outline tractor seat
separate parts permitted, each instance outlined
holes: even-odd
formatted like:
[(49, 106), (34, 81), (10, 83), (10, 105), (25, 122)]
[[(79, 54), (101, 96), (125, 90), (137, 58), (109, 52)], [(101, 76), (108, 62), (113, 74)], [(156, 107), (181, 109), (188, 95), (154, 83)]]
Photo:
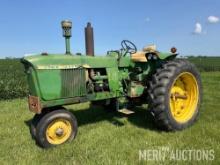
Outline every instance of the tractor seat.
[(137, 52), (133, 54), (131, 54), (131, 60), (135, 62), (147, 62), (147, 59), (145, 55), (147, 53), (143, 51), (138, 51), (140, 52)]
[(143, 51), (140, 51), (133, 54), (131, 54), (131, 57), (132, 61), (137, 62), (147, 62), (146, 54), (149, 53), (153, 53), (158, 54), (158, 51), (156, 51), (156, 45), (148, 45), (150, 46), (145, 46), (143, 49)]

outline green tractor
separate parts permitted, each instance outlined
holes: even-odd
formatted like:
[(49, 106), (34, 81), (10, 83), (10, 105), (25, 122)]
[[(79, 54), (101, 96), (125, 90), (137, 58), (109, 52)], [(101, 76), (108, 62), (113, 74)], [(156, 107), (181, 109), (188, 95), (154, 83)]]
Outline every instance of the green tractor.
[(108, 51), (106, 56), (94, 56), (94, 50), (93, 29), (89, 22), (85, 30), (86, 56), (79, 53), (71, 54), (70, 49), (70, 42), (72, 23), (69, 21), (62, 21), (63, 36), (65, 37), (66, 45), (66, 54), (50, 54), (44, 53), (37, 55), (27, 56), (22, 59), (27, 77), (29, 88), (29, 94), (28, 101), (30, 111), (35, 113), (31, 125), (31, 133), (41, 147), (46, 148), (58, 145), (74, 139), (77, 133), (77, 121), (74, 115), (63, 107), (64, 105), (77, 104), (90, 101), (91, 103), (103, 105), (109, 110), (113, 110), (128, 114), (134, 112), (130, 109), (136, 105), (148, 104), (148, 109), (155, 120), (156, 125), (163, 130), (172, 131), (181, 130), (193, 124), (198, 117), (201, 98), (201, 80), (198, 72), (194, 65), (183, 59), (176, 59), (176, 48), (171, 48), (171, 53), (164, 53), (157, 51), (155, 45), (149, 46), (138, 52), (136, 46), (131, 42), (125, 39), (121, 43), (121, 49)]

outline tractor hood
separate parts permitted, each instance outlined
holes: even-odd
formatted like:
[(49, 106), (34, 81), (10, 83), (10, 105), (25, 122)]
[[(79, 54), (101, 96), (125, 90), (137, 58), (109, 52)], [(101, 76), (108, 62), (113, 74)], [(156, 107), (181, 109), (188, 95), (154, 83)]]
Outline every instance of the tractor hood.
[(20, 61), (26, 65), (32, 66), (35, 69), (66, 69), (83, 67), (86, 68), (101, 68), (106, 67), (104, 68), (113, 67), (117, 67), (117, 61), (116, 57), (96, 56), (97, 57), (85, 56), (69, 55), (65, 55), (61, 54), (63, 55), (37, 55), (25, 57)]
[(24, 65), (27, 76), (29, 87), (30, 95), (39, 97), (41, 101), (46, 101), (59, 99), (63, 99), (77, 97), (85, 96), (86, 94), (85, 81), (86, 83), (86, 75), (87, 73), (85, 68), (117, 68), (118, 65), (116, 57), (95, 57), (91, 56), (63, 55), (38, 55), (25, 57), (21, 60)]

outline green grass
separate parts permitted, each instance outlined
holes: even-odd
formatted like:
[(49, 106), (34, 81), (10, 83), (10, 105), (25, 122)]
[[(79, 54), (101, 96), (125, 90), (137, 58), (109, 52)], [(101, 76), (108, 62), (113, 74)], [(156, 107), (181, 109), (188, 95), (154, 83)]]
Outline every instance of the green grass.
[[(88, 164), (156, 164), (160, 163), (165, 164), (177, 163), (184, 164), (220, 164), (220, 137), (219, 139), (220, 131), (220, 93), (219, 95), (220, 87), (220, 72), (202, 73), (203, 86), (204, 90), (203, 97), (203, 101), (199, 120), (191, 127), (182, 131), (172, 133), (163, 132), (156, 129), (150, 116), (144, 108), (136, 108), (137, 112), (133, 115), (127, 116), (116, 113), (111, 113), (99, 107), (94, 107), (90, 108), (88, 103), (75, 106), (67, 106), (74, 113), (78, 120), (79, 125), (78, 134), (75, 140), (69, 143), (51, 149), (45, 150), (38, 147), (30, 136), (28, 124), (33, 115), (28, 110), (26, 99), (17, 99), (9, 101), (0, 101), (1, 112), (0, 119), (0, 145), (0, 164)], [(156, 149), (160, 147), (168, 147), (171, 149), (201, 149), (205, 150), (214, 149), (215, 153), (215, 161), (199, 161), (171, 162), (168, 158), (165, 162), (147, 161), (139, 161), (139, 150)]]
[(194, 56), (190, 57), (189, 56), (188, 60), (196, 65), (199, 70), (202, 71), (220, 71), (220, 57), (216, 56), (217, 57), (210, 57), (206, 56), (200, 57), (202, 56), (196, 57), (192, 57)]
[(28, 92), (28, 90), (26, 76), (24, 72), (24, 68), (21, 63), (19, 59), (0, 59), (0, 100), (5, 99), (17, 98), (26, 96)]

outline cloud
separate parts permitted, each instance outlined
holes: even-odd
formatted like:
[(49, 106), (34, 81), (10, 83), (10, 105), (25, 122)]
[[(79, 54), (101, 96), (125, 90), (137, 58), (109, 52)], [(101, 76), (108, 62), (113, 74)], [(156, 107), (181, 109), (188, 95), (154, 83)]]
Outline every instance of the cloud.
[(219, 20), (220, 22), (219, 17), (215, 16), (209, 16), (207, 19), (209, 23), (214, 24), (219, 22)]
[(193, 34), (202, 34), (202, 27), (201, 23), (197, 22), (195, 25), (195, 28)]
[(148, 17), (144, 19), (144, 22), (149, 22), (150, 20), (150, 18)]

